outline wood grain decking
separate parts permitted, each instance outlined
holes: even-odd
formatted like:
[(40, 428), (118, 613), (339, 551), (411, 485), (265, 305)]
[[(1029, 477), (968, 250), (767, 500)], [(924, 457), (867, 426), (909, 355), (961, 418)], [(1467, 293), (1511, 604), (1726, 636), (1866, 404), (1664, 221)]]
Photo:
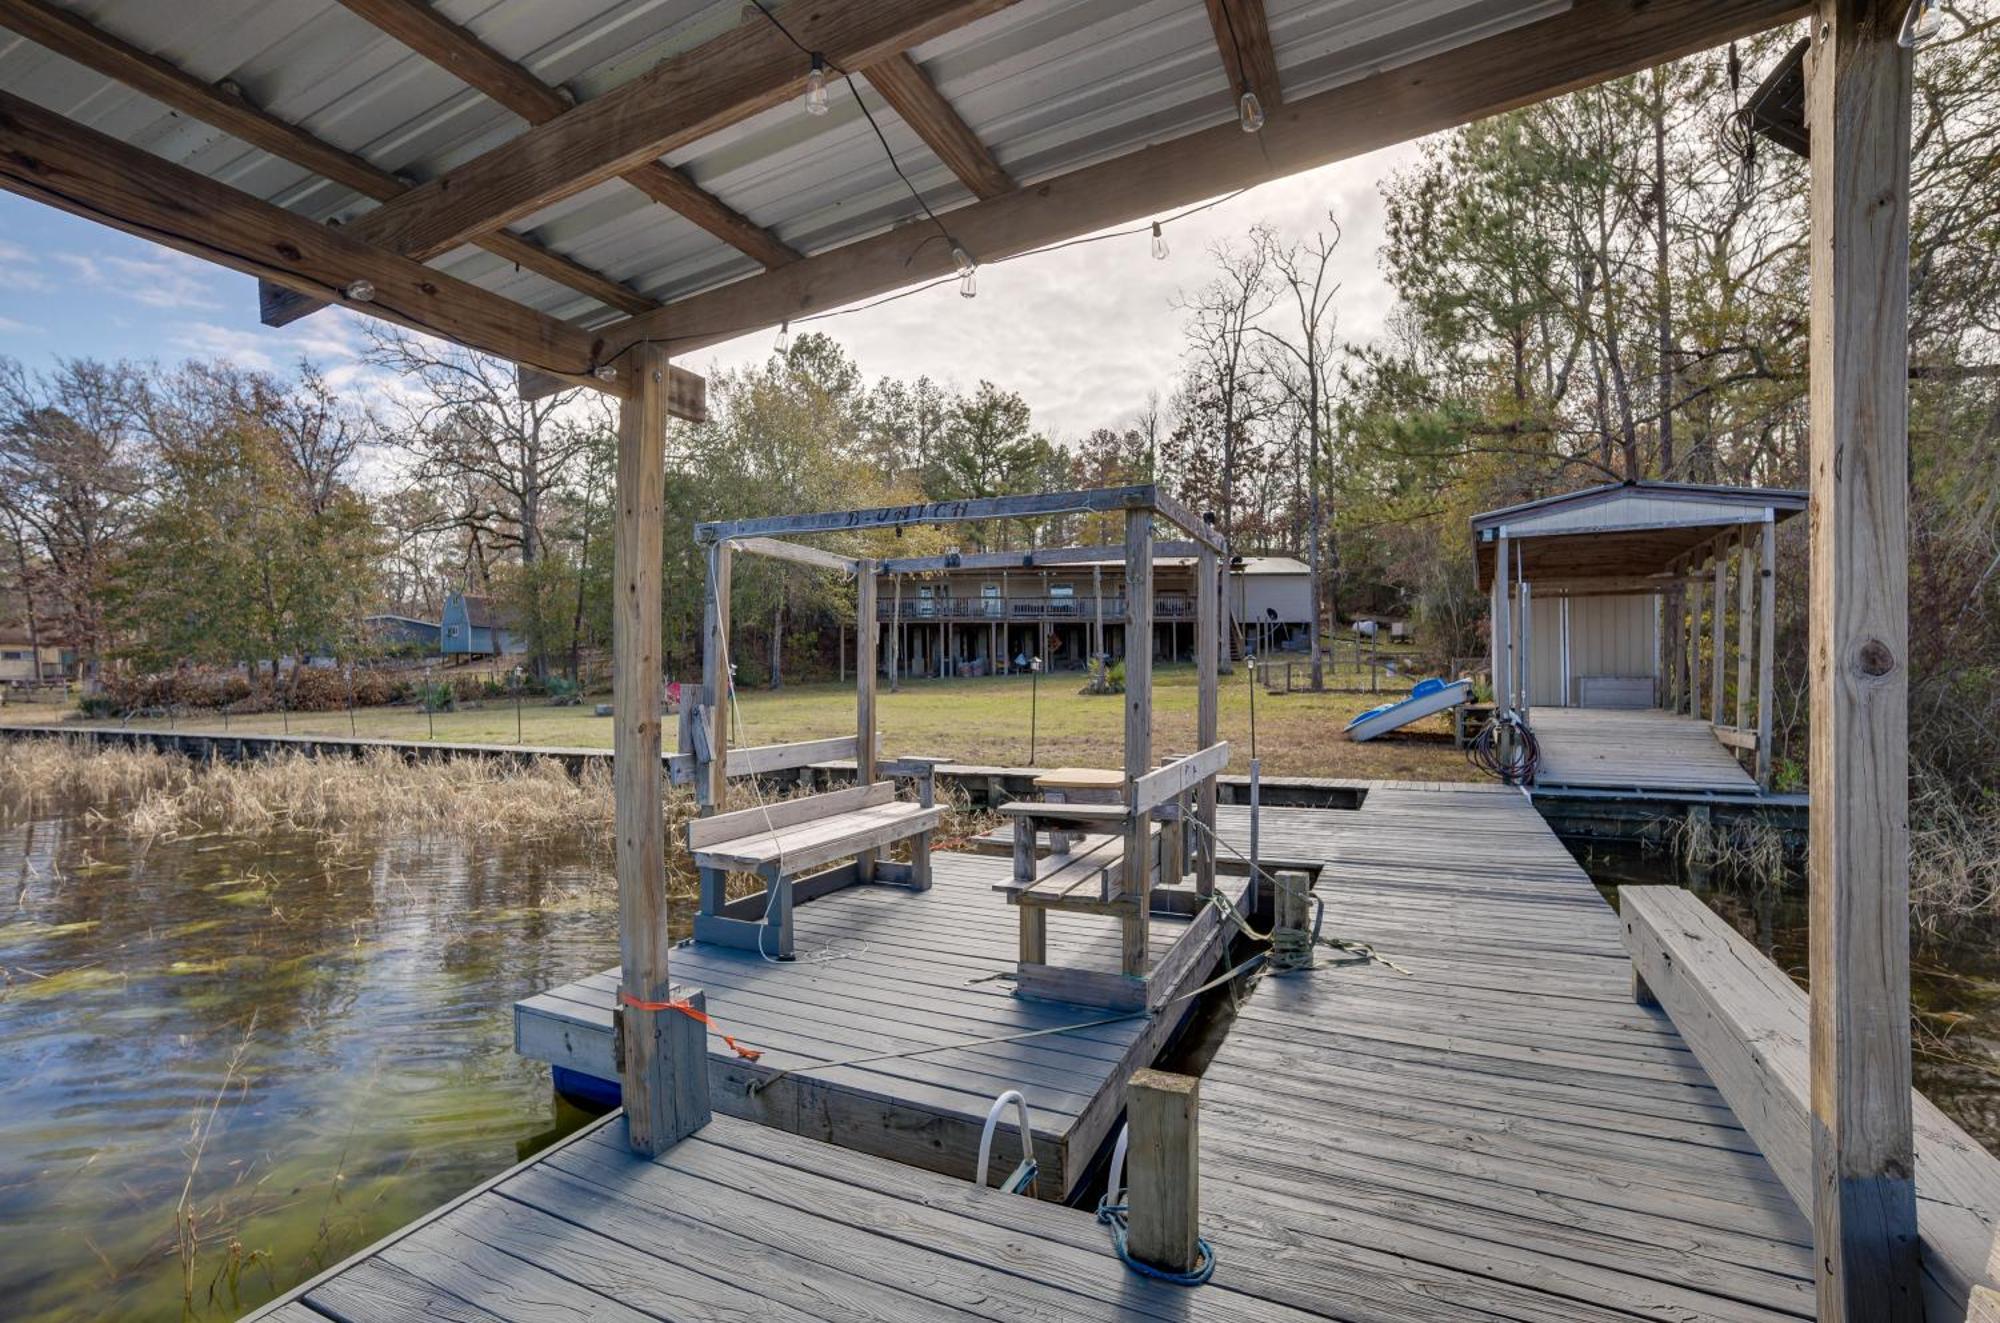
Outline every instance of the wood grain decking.
[[(1268, 809), (1261, 828), (1271, 854), (1325, 859), (1326, 934), (1366, 940), (1404, 971), (1323, 954), (1319, 970), (1260, 980), (1241, 1008), (1200, 1083), (1200, 1225), (1219, 1256), (1213, 1281), (1189, 1291), (1128, 1273), (1089, 1213), (987, 1189), (844, 1147), (726, 1115), (652, 1161), (629, 1153), (615, 1115), (300, 1289), (261, 1317), (284, 1323), (337, 1320), (763, 1319), (1361, 1320), (1376, 1323), (1807, 1319), (1813, 1312), (1810, 1228), (1663, 1013), (1634, 1005), (1619, 921), (1522, 795), (1500, 787), (1375, 782), (1359, 812)], [(867, 889), (801, 906), (802, 951), (838, 944), (855, 953), (756, 992), (757, 962), (682, 949), (688, 980), (763, 1017), (745, 1036), (785, 1053), (809, 1053), (833, 1023), (816, 997), (904, 1009), (899, 1038), (989, 1024), (1012, 996), (976, 972), (1006, 964), (1012, 932), (987, 887), (998, 861), (945, 855), (916, 937), (895, 938), (920, 895)], [(884, 1072), (851, 1082), (887, 1098), (973, 1101), (1027, 1056), (981, 1061), (969, 1053), (940, 1077)], [(1058, 1097), (1065, 1070), (1087, 1082), (1124, 1040), (1101, 1036), (1041, 1045), (1045, 1098)], [(1224, 809), (1224, 837), (1241, 842), (1247, 815)]]
[(1537, 788), (1565, 787), (1758, 793), (1756, 781), (1715, 737), (1706, 722), (1654, 709), (1632, 710), (1545, 707), (1533, 709), (1529, 717), (1542, 754)]
[[(993, 1043), (792, 1076), (752, 1096), (745, 1086), (782, 1070), (860, 1056), (1111, 1019), (1116, 1012), (1018, 998), (1011, 983), (1018, 957), (1017, 916), (993, 887), (1010, 876), (1011, 862), (975, 854), (934, 854), (934, 886), (927, 892), (857, 885), (796, 906), (796, 961), (781, 964), (748, 952), (699, 943), (676, 946), (670, 960), (674, 982), (706, 991), (708, 1011), (722, 1029), (765, 1054), (753, 1065), (711, 1038), (711, 1099), (714, 1110), (965, 1179), (973, 1173), (980, 1132), (995, 1096), (1014, 1087), (1028, 1099), (1045, 1195), (1059, 1198), (1071, 1189), (1121, 1111), (1125, 1078), (1155, 1058), (1188, 1006), (1151, 1019), (1131, 1018), (1013, 1043)], [(523, 1055), (615, 1082), (610, 1032), (617, 974), (607, 971), (516, 1003), (516, 1047)], [(1119, 925), (1109, 918), (1061, 914), (1049, 918), (1050, 955), (1063, 963), (1106, 972), (1119, 969)], [(1222, 951), (1223, 934), (1211, 912), (1193, 926), (1201, 954), (1183, 972), (1182, 983), (1197, 987)], [(1156, 966), (1191, 927), (1185, 918), (1155, 915), (1149, 930)], [(1011, 1169), (1020, 1150), (1010, 1111), (995, 1147), (997, 1176)]]

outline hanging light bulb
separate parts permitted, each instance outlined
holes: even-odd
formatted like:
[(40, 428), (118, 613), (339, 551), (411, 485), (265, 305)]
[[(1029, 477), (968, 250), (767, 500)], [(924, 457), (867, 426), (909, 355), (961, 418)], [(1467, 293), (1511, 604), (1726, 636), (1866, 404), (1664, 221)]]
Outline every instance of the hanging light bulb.
[(773, 346), (773, 354), (781, 357), (787, 355), (789, 350), (789, 321), (787, 320), (781, 323), (781, 327)]
[(1245, 133), (1255, 134), (1261, 130), (1265, 122), (1265, 115), (1259, 99), (1246, 82), (1241, 87), (1238, 105), (1240, 126)]
[(959, 292), (961, 297), (969, 299), (977, 296), (976, 279), (977, 264), (962, 246), (954, 244), (951, 251), (951, 256), (960, 278)]
[(608, 383), (615, 381), (618, 375), (617, 367), (609, 364), (597, 366), (593, 373), (596, 379)]
[(806, 84), (805, 109), (812, 116), (825, 116), (829, 110), (829, 102), (826, 84), (827, 69), (824, 57), (817, 52), (811, 56), (811, 67)]
[(345, 285), (344, 293), (350, 301), (361, 303), (372, 302), (376, 296), (376, 287), (372, 282), (364, 278), (358, 278)]
[(1169, 257), (1169, 247), (1164, 237), (1161, 225), (1156, 221), (1151, 224), (1151, 255), (1153, 259), (1163, 261)]
[(1939, 35), (1942, 25), (1942, 18), (1937, 0), (1912, 0), (1899, 40), (1902, 46), (1914, 49), (1922, 46)]

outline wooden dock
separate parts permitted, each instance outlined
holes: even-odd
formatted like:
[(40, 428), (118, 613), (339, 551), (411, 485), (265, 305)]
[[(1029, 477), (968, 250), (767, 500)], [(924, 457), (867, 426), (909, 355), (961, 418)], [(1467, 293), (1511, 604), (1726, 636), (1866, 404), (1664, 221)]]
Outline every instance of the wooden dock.
[[(1813, 1308), (1811, 1229), (1663, 1012), (1636, 1005), (1619, 921), (1520, 792), (1499, 787), (1372, 782), (1358, 811), (1267, 810), (1261, 829), (1270, 854), (1324, 859), (1325, 933), (1372, 943), (1384, 962), (1347, 964), (1324, 950), (1319, 969), (1259, 981), (1201, 1078), (1200, 1222), (1219, 1259), (1213, 1281), (1193, 1290), (1146, 1281), (1125, 1270), (1090, 1213), (992, 1190), (864, 1152), (839, 1130), (856, 1111), (822, 1111), (812, 1137), (726, 1115), (652, 1161), (627, 1153), (615, 1116), (279, 1301), (264, 1318), (544, 1320), (755, 1315), (782, 1319), (1103, 1318), (1290, 1320), (1759, 1320), (1810, 1318)], [(793, 1030), (774, 1052), (810, 1052), (833, 1007), (868, 1004), (894, 1014), (897, 1041), (949, 1034), (962, 1025), (1033, 1024), (1062, 1010), (1018, 1003), (998, 981), (972, 981), (1010, 963), (1012, 934), (985, 891), (998, 860), (941, 855), (934, 898), (858, 888), (799, 907), (800, 948), (852, 954), (780, 970), (740, 954), (677, 950), (675, 970), (709, 989), (710, 1009), (753, 1043)], [(1133, 1040), (1096, 1030), (983, 1062), (970, 1052), (941, 1055), (930, 1078), (911, 1068), (861, 1072), (814, 1093), (927, 1103), (950, 1095), (960, 1124), (1028, 1060), (1053, 1073), (1029, 1095), (1085, 1106), (1088, 1081)], [(1247, 815), (1224, 812), (1224, 838), (1242, 845)], [(912, 925), (895, 916), (925, 902), (940, 906)], [(1061, 1104), (1037, 1102), (1055, 1141)]]
[[(979, 854), (934, 855), (934, 886), (923, 893), (896, 887), (850, 887), (799, 905), (795, 912), (797, 961), (783, 962), (704, 943), (682, 943), (671, 955), (675, 981), (705, 990), (708, 1010), (723, 1030), (765, 1054), (752, 1064), (711, 1038), (711, 1104), (719, 1112), (965, 1179), (973, 1174), (980, 1133), (994, 1098), (1012, 1088), (1028, 1099), (1044, 1196), (1061, 1199), (1073, 1189), (1123, 1109), (1123, 1086), (1130, 1073), (1154, 1060), (1192, 1003), (1151, 1018), (1016, 997), (1011, 982), (1018, 956), (1015, 914), (993, 888), (1010, 875), (1010, 862)], [(518, 1052), (601, 1080), (616, 1081), (610, 1034), (618, 979), (613, 969), (524, 1000), (515, 1007)], [(1214, 967), (1227, 935), (1209, 909), (1192, 921), (1183, 915), (1155, 913), (1150, 938), (1156, 965), (1186, 935), (1197, 945), (1170, 997), (1199, 985)], [(1050, 953), (1068, 965), (1110, 971), (1119, 969), (1119, 926), (1095, 916), (1052, 914), (1048, 918)], [(787, 1071), (862, 1056), (1041, 1031), (1083, 1023), (1092, 1026), (1065, 1033), (792, 1074), (752, 1095), (748, 1086)], [(1011, 1170), (1020, 1146), (1010, 1111), (994, 1146), (997, 1175)]]
[(1541, 752), (1537, 788), (1578, 787), (1633, 791), (1704, 791), (1757, 795), (1758, 784), (1719, 740), (1707, 722), (1664, 711), (1545, 707), (1532, 710), (1529, 718)]

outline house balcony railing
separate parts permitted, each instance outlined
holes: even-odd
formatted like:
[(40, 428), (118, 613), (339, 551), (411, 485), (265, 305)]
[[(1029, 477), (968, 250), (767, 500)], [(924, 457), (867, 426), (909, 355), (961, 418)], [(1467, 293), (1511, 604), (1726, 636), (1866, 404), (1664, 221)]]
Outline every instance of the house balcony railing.
[[(934, 597), (902, 600), (900, 606), (890, 597), (878, 597), (878, 618), (887, 621), (899, 617), (903, 622), (945, 621), (956, 622), (1094, 621), (1100, 600), (1091, 596), (985, 597)], [(1185, 596), (1167, 596), (1154, 599), (1154, 620), (1193, 620), (1195, 603)], [(1126, 609), (1123, 595), (1102, 597), (1102, 613), (1107, 624), (1122, 623)]]

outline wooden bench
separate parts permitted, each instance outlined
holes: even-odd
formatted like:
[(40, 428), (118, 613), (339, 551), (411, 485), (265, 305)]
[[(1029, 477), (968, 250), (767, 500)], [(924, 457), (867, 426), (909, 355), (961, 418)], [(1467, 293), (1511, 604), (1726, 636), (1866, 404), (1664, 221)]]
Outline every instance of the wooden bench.
[[(1626, 886), (1618, 889), (1625, 945), (1632, 958), (1636, 1000), (1663, 1008), (1805, 1217), (1811, 1219), (1814, 1181), (1808, 994), (1696, 896), (1676, 886)], [(1912, 1091), (1916, 1192), (1927, 1320), (1965, 1320), (1979, 1289), (2000, 1285), (2000, 1162), (1923, 1096)]]
[[(707, 814), (687, 824), (687, 843), (701, 877), (700, 904), (692, 928), (697, 941), (757, 951), (784, 960), (794, 956), (793, 906), (856, 883), (888, 883), (923, 890), (931, 885), (930, 836), (942, 817), (935, 801), (935, 768), (943, 759), (911, 758), (881, 765), (880, 771), (915, 782), (915, 801), (897, 800), (892, 779), (794, 798), (781, 798), (733, 812)], [(736, 777), (759, 777), (854, 753), (854, 737), (732, 750), (728, 771)], [(729, 901), (724, 894), (725, 878), (732, 872), (757, 874), (766, 881), (763, 891)], [(913, 842), (908, 864), (876, 858), (877, 853), (904, 839)], [(700, 762), (690, 761), (690, 776), (699, 775)]]

